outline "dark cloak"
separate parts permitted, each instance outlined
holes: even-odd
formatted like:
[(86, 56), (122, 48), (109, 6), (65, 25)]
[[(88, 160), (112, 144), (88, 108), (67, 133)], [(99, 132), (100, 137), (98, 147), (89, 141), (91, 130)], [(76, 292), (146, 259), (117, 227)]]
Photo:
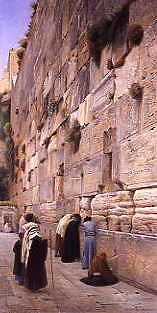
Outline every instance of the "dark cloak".
[(13, 251), (15, 254), (14, 263), (13, 270), (13, 274), (19, 276), (23, 275), (22, 274), (23, 264), (21, 262), (21, 256), (22, 244), (21, 240), (17, 240), (15, 243), (14, 248), (13, 246)]
[(27, 267), (25, 269), (25, 276), (24, 283), (25, 287), (33, 291), (46, 287), (47, 283), (47, 279), (45, 262), (47, 255), (48, 243), (46, 239), (42, 239), (36, 236), (33, 240), (29, 254)]
[(76, 220), (72, 220), (68, 225), (66, 230), (62, 245), (62, 256), (61, 258), (62, 262), (68, 263), (73, 262), (77, 259), (80, 259), (80, 246), (79, 229), (80, 221)]

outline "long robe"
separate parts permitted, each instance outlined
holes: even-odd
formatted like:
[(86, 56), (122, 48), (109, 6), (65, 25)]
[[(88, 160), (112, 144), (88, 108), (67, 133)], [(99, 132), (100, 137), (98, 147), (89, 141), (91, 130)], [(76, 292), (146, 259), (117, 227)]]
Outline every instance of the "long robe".
[(24, 283), (25, 287), (33, 291), (46, 287), (47, 283), (47, 279), (45, 263), (46, 258), (47, 254), (47, 246), (48, 248), (47, 240), (39, 237), (35, 237), (32, 242), (31, 248), (29, 252), (28, 262), (26, 267), (25, 270), (25, 278)]
[(21, 254), (22, 246), (22, 242), (21, 240), (17, 240), (14, 245), (13, 250), (13, 251), (15, 254), (14, 263), (13, 270), (13, 274), (16, 275), (21, 276), (22, 274), (22, 269)]
[(83, 255), (81, 262), (82, 264), (82, 268), (84, 269), (88, 269), (90, 266), (91, 262), (93, 258), (96, 253), (96, 232), (97, 232), (96, 228), (96, 224), (92, 221), (86, 221), (83, 226), (83, 230), (85, 233), (85, 239)]
[(80, 222), (77, 220), (71, 220), (67, 227), (63, 241), (62, 246), (62, 254), (61, 261), (66, 263), (70, 263), (75, 261), (76, 260), (80, 259), (80, 243), (79, 228)]
[(55, 249), (55, 256), (61, 256), (62, 254), (62, 243), (65, 233), (67, 226), (70, 221), (71, 217), (71, 214), (67, 214), (61, 218), (58, 224), (56, 231)]

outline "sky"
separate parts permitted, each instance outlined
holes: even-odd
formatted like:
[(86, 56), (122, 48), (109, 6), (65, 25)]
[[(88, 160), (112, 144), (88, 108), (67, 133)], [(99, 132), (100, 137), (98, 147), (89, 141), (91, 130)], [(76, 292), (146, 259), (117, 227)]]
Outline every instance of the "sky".
[(5, 65), (7, 65), (8, 53), (9, 49), (18, 47), (18, 41), (23, 38), (24, 38), (24, 33), (27, 31), (30, 18), (32, 11), (30, 5), (33, 1), (31, 0), (0, 0), (0, 76), (2, 75)]

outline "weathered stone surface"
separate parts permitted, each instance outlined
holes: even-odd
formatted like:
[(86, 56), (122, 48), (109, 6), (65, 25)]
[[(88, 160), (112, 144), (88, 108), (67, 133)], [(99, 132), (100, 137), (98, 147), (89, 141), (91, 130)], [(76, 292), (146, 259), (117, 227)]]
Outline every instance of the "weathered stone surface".
[(40, 201), (41, 203), (48, 202), (52, 202), (54, 199), (54, 179), (50, 179), (52, 180), (41, 181), (43, 182), (39, 185)]
[(92, 204), (92, 212), (99, 212), (99, 209), (101, 213), (106, 210), (110, 209), (110, 212), (112, 212), (112, 208), (114, 213), (116, 212), (118, 216), (119, 215), (125, 211), (122, 210), (127, 209), (128, 209), (131, 214), (131, 212), (129, 208), (131, 208), (131, 211), (134, 206), (133, 200), (133, 196), (131, 192), (127, 191), (117, 191), (119, 192), (107, 193), (96, 195), (92, 201), (91, 206)]
[(93, 103), (92, 107), (93, 115), (95, 116), (99, 114), (99, 111), (102, 111), (107, 108), (110, 103), (112, 103), (112, 100), (114, 96), (115, 90), (115, 79), (112, 72), (111, 72), (104, 77), (96, 88), (91, 92), (93, 96)]
[(89, 53), (87, 45), (86, 34), (86, 32), (85, 32), (81, 35), (78, 45), (78, 49), (77, 66), (78, 70), (80, 70), (87, 62), (89, 58)]
[(134, 202), (137, 208), (138, 207), (153, 207), (157, 205), (157, 188), (146, 188), (144, 189), (136, 190), (134, 196)]
[[(129, 188), (134, 188), (147, 186), (155, 184), (156, 180), (156, 132), (154, 128), (149, 132), (147, 132), (142, 135), (140, 135), (133, 137), (121, 144), (120, 161), (120, 169), (119, 167), (120, 175), (120, 180), (128, 185)], [(151, 150), (151, 155), (150, 153)]]
[(154, 214), (150, 212), (150, 214), (142, 214), (136, 213), (133, 218), (132, 223), (132, 232), (137, 233), (146, 234), (150, 234), (150, 233), (157, 236), (157, 214)]
[(81, 176), (82, 170), (79, 166), (75, 168), (70, 169), (69, 175), (64, 177), (64, 196), (68, 198), (69, 197), (75, 196), (77, 195), (81, 195), (82, 191), (82, 182), (81, 184), (82, 178)]
[(102, 175), (104, 163), (103, 165), (103, 154), (99, 154), (95, 156), (95, 158), (90, 159), (83, 163), (83, 192), (84, 194), (97, 193), (98, 191), (99, 185), (102, 185), (103, 183), (103, 177)]

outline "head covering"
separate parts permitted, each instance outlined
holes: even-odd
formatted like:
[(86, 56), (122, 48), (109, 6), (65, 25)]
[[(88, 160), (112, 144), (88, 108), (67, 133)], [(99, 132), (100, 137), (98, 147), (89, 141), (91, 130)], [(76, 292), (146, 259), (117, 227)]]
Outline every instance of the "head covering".
[(26, 224), (23, 227), (25, 231), (23, 240), (22, 249), (22, 262), (26, 265), (28, 261), (29, 253), (31, 248), (32, 242), (35, 237), (41, 238), (40, 229), (40, 225), (33, 222), (30, 222)]

